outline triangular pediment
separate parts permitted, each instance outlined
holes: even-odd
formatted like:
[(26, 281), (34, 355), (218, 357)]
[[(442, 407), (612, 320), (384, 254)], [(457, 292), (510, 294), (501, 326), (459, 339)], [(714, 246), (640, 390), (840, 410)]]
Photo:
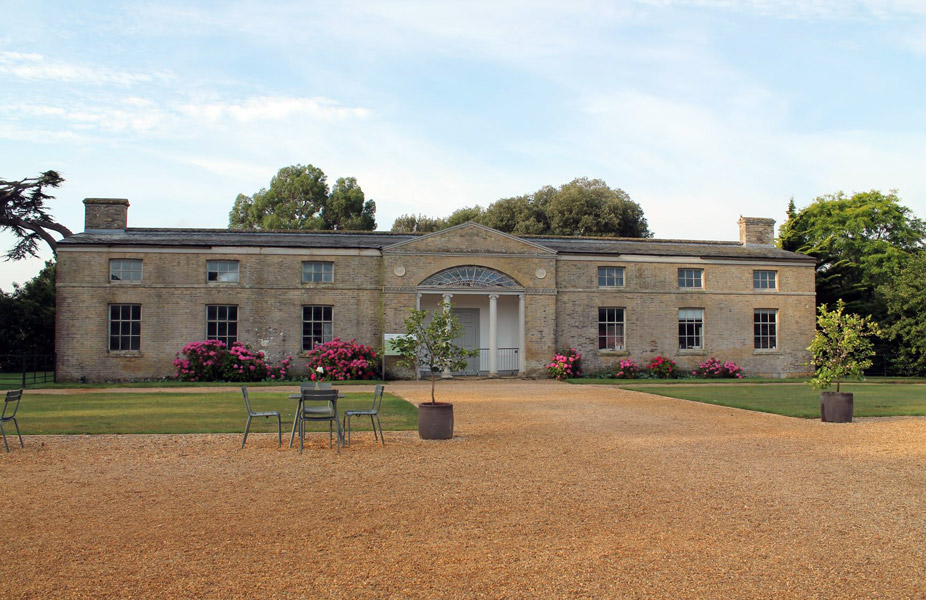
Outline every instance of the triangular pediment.
[(551, 255), (557, 253), (552, 249), (473, 222), (469, 222), (382, 248), (383, 252), (389, 254), (422, 253), (448, 253), (496, 254)]

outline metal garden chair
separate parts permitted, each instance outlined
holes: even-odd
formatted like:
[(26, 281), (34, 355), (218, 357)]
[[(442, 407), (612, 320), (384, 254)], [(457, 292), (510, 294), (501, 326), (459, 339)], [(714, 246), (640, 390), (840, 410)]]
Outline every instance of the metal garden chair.
[[(344, 412), (344, 430), (346, 431), (347, 441), (346, 445), (350, 445), (351, 425), (351, 418), (359, 416), (369, 416), (374, 435), (374, 440), (379, 440), (384, 447), (384, 437), (379, 415), (383, 398), (384, 385), (377, 385), (374, 392), (371, 409), (367, 410), (350, 410)], [(377, 439), (377, 423), (379, 426), (379, 435)]]
[(248, 413), (248, 419), (241, 447), (243, 448), (245, 444), (248, 435), (251, 422), (254, 417), (276, 417), (278, 421), (278, 430), (279, 446), (282, 446), (281, 420), (281, 414), (277, 411), (271, 411), (257, 412), (253, 411), (249, 399), (248, 393), (246, 387), (241, 388), (246, 409)]
[(315, 422), (329, 422), (329, 446), (331, 448), (335, 427), (337, 431), (337, 451), (339, 455), (343, 437), (341, 426), (337, 412), (338, 391), (334, 389), (324, 390), (302, 389), (299, 406), (297, 410), (299, 422), (300, 448), (300, 454), (304, 445), (305, 425), (306, 421)]
[[(5, 398), (2, 413), (0, 413), (0, 429), (7, 452), (10, 451), (3, 426), (4, 422), (12, 421), (15, 427), (22, 447), (24, 447), (23, 439), (21, 435), (16, 416), (23, 392), (22, 388), (21, 390), (7, 391)], [(12, 405), (12, 409), (8, 408)]]

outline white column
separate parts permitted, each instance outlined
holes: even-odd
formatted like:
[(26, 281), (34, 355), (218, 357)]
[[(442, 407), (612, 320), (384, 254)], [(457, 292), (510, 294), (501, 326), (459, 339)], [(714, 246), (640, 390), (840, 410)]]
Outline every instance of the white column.
[[(450, 312), (451, 308), (451, 300), (453, 295), (450, 293), (443, 293), (442, 296), (442, 308), (444, 313)], [(441, 378), (452, 378), (452, 374), (449, 369), (445, 368), (442, 373)]]
[(421, 299), (423, 294), (419, 293), (416, 296), (416, 310), (421, 310)]
[(525, 298), (525, 294), (519, 294), (519, 344), (519, 376), (526, 376), (526, 321)]
[(489, 362), (489, 376), (493, 377), (497, 376), (497, 355), (498, 351), (497, 332), (497, 306), (498, 294), (489, 294)]

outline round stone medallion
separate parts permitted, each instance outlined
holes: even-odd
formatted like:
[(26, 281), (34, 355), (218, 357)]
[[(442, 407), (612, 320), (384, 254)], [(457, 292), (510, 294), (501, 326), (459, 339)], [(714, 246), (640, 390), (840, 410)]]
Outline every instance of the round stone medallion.
[(405, 267), (401, 265), (399, 265), (394, 268), (394, 274), (399, 277), (401, 277), (405, 275), (406, 271)]
[(541, 279), (545, 278), (547, 274), (545, 269), (541, 268), (538, 268), (535, 273), (537, 278)]

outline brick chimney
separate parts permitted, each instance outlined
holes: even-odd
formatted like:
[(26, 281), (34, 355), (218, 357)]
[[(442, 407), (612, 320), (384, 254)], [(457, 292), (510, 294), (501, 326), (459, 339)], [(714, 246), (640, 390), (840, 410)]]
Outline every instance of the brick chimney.
[(127, 226), (127, 211), (130, 203), (127, 199), (109, 198), (87, 198), (83, 201), (85, 205), (85, 232), (91, 232), (125, 230)]
[(767, 218), (745, 217), (741, 216), (738, 221), (740, 242), (745, 245), (773, 246), (775, 237), (774, 232), (775, 219)]

